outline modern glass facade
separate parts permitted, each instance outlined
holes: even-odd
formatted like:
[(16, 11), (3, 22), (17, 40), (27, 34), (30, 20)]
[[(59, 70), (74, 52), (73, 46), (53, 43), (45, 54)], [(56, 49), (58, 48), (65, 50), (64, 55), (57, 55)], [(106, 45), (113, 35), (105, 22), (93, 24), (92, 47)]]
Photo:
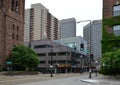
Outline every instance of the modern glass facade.
[(76, 43), (74, 42), (70, 42), (72, 43), (65, 43), (65, 46), (67, 46), (71, 48), (76, 49)]

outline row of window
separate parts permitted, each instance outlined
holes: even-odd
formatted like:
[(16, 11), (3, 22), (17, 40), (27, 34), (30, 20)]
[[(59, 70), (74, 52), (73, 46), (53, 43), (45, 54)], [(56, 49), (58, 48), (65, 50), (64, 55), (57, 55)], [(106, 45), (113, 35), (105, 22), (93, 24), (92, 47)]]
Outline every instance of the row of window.
[[(52, 64), (56, 64), (56, 62), (60, 64), (61, 63), (67, 63), (65, 62), (70, 63), (72, 62), (70, 61), (61, 60), (57, 61), (52, 61)], [(40, 64), (46, 64), (44, 63), (48, 62), (48, 64), (51, 64), (51, 61), (44, 61), (40, 61)]]
[(76, 43), (74, 42), (70, 42), (72, 43), (65, 43), (65, 46), (67, 46), (76, 50)]
[[(11, 10), (17, 12), (19, 12), (19, 0), (11, 0)], [(1, 8), (4, 4), (4, 2), (3, 4), (4, 0), (0, 0), (0, 6)]]
[[(116, 5), (114, 6), (113, 7), (113, 16), (120, 16), (120, 5)], [(115, 25), (117, 26), (113, 26), (113, 30), (115, 35), (118, 36), (120, 36), (120, 25)]]
[(47, 44), (43, 44), (45, 45), (35, 45), (34, 47), (35, 49), (42, 48), (50, 48), (51, 46)]
[[(19, 33), (19, 26), (16, 27), (14, 23), (12, 26), (12, 28), (14, 32), (12, 34), (12, 39), (14, 40), (18, 40), (19, 38), (18, 31)], [(17, 32), (18, 33), (15, 32), (16, 30)]]
[[(58, 55), (59, 56), (70, 55), (70, 53), (68, 52), (60, 52), (56, 53), (49, 53), (48, 52), (48, 56), (54, 56)], [(38, 53), (38, 56), (42, 56), (42, 57), (47, 55), (46, 53)]]
[(14, 39), (18, 40), (19, 39), (19, 35), (17, 33), (16, 36), (13, 32), (12, 35), (12, 39)]
[(15, 27), (14, 23), (12, 29), (17, 31), (18, 33), (19, 30), (19, 26)]

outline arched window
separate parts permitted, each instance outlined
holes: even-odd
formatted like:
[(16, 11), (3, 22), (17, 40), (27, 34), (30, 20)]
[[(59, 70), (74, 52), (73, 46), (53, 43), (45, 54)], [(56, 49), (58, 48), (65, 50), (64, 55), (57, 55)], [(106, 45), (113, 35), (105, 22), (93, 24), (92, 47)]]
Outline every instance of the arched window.
[(18, 12), (19, 10), (19, 6), (18, 2), (19, 4), (18, 0), (16, 0), (15, 5), (15, 11)]
[(12, 11), (19, 12), (19, 0), (11, 0), (11, 7)]
[(11, 0), (11, 8), (13, 12), (14, 10), (15, 0)]

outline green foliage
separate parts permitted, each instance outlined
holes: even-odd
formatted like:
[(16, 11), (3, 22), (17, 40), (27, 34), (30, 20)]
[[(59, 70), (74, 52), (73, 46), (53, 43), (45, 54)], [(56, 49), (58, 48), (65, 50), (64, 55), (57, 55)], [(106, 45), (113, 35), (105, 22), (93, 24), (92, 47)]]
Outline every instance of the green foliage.
[(39, 60), (36, 53), (31, 49), (22, 45), (17, 45), (19, 46), (14, 46), (12, 50), (11, 60), (10, 58), (11, 62), (12, 60), (13, 69), (18, 70), (25, 70), (27, 67), (30, 71), (30, 69), (37, 67), (37, 66), (39, 62)]
[(102, 74), (109, 75), (115, 75), (120, 74), (120, 49), (118, 49), (110, 52), (106, 52), (103, 56), (102, 60), (101, 61), (102, 65), (100, 73), (101, 71)]
[(113, 28), (113, 26), (120, 25), (120, 16), (115, 16), (117, 17), (106, 18), (108, 19), (103, 19), (103, 23), (102, 38), (102, 42), (101, 40), (102, 46), (102, 58), (101, 63), (104, 64), (105, 64), (105, 66), (101, 66), (100, 74), (101, 73), (107, 75), (115, 75), (120, 74), (120, 42), (119, 44), (120, 40), (120, 36), (115, 36), (115, 35), (108, 32), (107, 31), (106, 29), (109, 28)]
[(103, 25), (102, 38), (102, 42), (101, 40), (102, 44), (102, 51), (103, 55), (105, 52), (112, 51), (114, 47), (115, 48), (120, 48), (120, 42), (119, 44), (120, 40), (120, 36), (116, 36), (113, 34), (108, 33), (106, 30), (107, 27), (112, 27), (116, 25), (120, 25), (120, 21), (119, 23), (120, 19), (120, 16), (116, 16), (118, 17), (106, 18), (108, 19), (103, 19)]
[(106, 25), (110, 27), (112, 27), (116, 25), (120, 25), (120, 16), (113, 16), (115, 17), (104, 19), (103, 20), (103, 26), (107, 26)]

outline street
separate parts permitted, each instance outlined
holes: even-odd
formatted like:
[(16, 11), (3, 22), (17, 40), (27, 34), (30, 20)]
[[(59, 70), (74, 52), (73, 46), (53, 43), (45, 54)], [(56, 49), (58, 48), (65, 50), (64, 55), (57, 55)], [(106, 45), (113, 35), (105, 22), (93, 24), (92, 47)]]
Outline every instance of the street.
[(101, 75), (95, 76), (95, 74), (92, 74), (92, 78), (88, 78), (89, 76), (89, 74), (87, 73), (79, 74), (81, 73), (69, 73), (67, 74), (54, 74), (53, 77), (50, 77), (50, 74), (46, 74), (32, 75), (21, 75), (7, 76), (1, 75), (0, 78), (0, 85), (120, 85), (120, 83), (119, 79), (114, 78), (107, 76), (108, 77)]
[(81, 77), (73, 77), (71, 78), (64, 78), (51, 80), (46, 81), (36, 82), (24, 84), (18, 84), (21, 85), (80, 85), (80, 83), (81, 83), (79, 79)]
[(101, 79), (103, 78), (97, 79), (99, 78), (94, 75), (93, 78), (89, 79), (88, 76), (89, 75), (80, 75), (82, 76), (71, 77), (65, 78), (61, 78), (55, 79), (44, 81), (35, 82), (23, 84), (16, 84), (19, 85), (120, 85), (120, 81), (119, 80), (107, 79)]

